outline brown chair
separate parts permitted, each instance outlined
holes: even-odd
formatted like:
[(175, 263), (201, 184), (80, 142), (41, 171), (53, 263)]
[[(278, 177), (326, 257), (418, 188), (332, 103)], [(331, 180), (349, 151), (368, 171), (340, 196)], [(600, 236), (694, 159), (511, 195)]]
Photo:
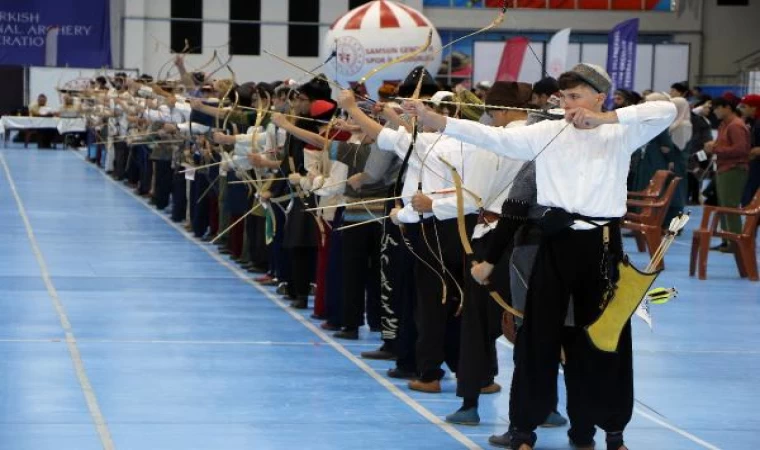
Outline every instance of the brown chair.
[[(663, 233), (662, 227), (664, 219), (681, 178), (679, 177), (673, 177), (663, 194), (659, 198), (638, 200), (634, 199), (629, 199), (626, 204), (630, 207), (637, 207), (641, 208), (641, 213), (627, 213), (624, 218), (621, 226), (634, 232), (638, 250), (642, 252), (648, 249), (650, 256), (653, 256), (659, 246), (662, 239)], [(661, 262), (659, 269), (664, 268), (664, 262)]]
[[(711, 237), (719, 237), (729, 242), (732, 248), (740, 277), (749, 279), (753, 281), (759, 281), (756, 248), (757, 227), (760, 222), (760, 189), (758, 189), (749, 205), (743, 208), (736, 208), (705, 206), (700, 228), (694, 231), (691, 250), (689, 273), (692, 277), (698, 267), (698, 278), (702, 280), (706, 279), (707, 262)], [(729, 214), (745, 216), (742, 232), (738, 234), (722, 230), (718, 231), (718, 226), (721, 216)]]
[(661, 194), (669, 177), (674, 173), (667, 170), (659, 170), (654, 173), (646, 189), (639, 191), (628, 191), (628, 199), (653, 199), (658, 198)]

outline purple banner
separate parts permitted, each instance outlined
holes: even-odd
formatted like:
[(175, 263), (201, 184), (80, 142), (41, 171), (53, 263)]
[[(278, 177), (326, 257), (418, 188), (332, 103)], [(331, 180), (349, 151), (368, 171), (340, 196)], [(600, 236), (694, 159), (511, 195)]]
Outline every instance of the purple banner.
[(609, 34), (608, 39), (608, 52), (606, 69), (612, 80), (612, 88), (607, 98), (606, 105), (609, 109), (612, 104), (612, 95), (616, 89), (625, 89), (629, 90), (633, 89), (634, 85), (639, 19), (630, 19), (616, 25)]
[(111, 66), (111, 53), (109, 0), (0, 0), (0, 65), (30, 65), (37, 66), (50, 65), (93, 68)]

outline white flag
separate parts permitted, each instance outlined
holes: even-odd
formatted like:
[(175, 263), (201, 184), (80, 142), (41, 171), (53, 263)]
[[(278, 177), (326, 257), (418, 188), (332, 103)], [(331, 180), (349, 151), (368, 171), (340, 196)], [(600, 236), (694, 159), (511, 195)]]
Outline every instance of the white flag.
[(56, 26), (53, 26), (48, 28), (46, 36), (45, 45), (45, 66), (52, 67), (57, 66), (58, 52), (58, 37), (60, 28)]
[(547, 50), (547, 74), (552, 77), (557, 78), (568, 69), (566, 67), (567, 61), (567, 55), (569, 48), (569, 37), (571, 30), (569, 27), (556, 32), (549, 42)]

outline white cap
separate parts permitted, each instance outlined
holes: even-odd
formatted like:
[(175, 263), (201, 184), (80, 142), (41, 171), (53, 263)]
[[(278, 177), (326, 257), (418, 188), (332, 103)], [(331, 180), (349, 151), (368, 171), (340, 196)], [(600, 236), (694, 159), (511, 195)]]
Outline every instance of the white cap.
[(439, 106), (441, 101), (445, 98), (451, 96), (451, 97), (455, 97), (455, 93), (448, 91), (438, 91), (432, 96), (430, 100), (436, 107)]

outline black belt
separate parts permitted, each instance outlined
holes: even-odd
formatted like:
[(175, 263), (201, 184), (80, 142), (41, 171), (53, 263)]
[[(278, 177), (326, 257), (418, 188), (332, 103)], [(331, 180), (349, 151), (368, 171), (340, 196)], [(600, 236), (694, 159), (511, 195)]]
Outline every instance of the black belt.
[(621, 217), (593, 217), (575, 213), (571, 213), (561, 208), (550, 207), (539, 218), (535, 219), (535, 223), (540, 227), (544, 235), (552, 235), (570, 227), (577, 221), (582, 221), (590, 224), (596, 227), (603, 226), (594, 222), (610, 222), (619, 221)]

